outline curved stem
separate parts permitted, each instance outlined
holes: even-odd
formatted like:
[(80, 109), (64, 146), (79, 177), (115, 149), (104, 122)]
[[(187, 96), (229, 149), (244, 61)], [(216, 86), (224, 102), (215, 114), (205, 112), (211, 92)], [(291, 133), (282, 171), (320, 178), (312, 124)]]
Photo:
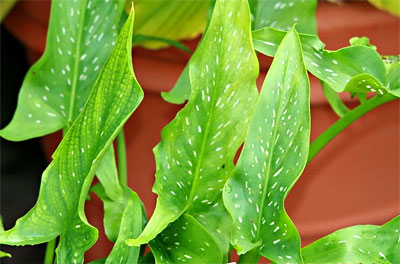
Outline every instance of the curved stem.
[(347, 127), (359, 118), (368, 112), (377, 107), (387, 102), (397, 99), (398, 98), (390, 94), (386, 94), (381, 96), (376, 96), (355, 108), (346, 114), (332, 125), (326, 130), (316, 139), (311, 143), (308, 159), (308, 163), (334, 138)]
[(240, 256), (238, 263), (239, 264), (257, 264), (259, 260), (260, 256), (258, 252), (259, 248), (255, 248)]
[(44, 260), (44, 264), (53, 264), (54, 259), (54, 255), (56, 243), (57, 237), (47, 243), (46, 248)]
[(122, 128), (117, 137), (117, 147), (118, 167), (118, 171), (120, 176), (120, 180), (121, 184), (126, 186), (127, 184), (127, 162), (126, 149), (124, 132), (123, 128)]

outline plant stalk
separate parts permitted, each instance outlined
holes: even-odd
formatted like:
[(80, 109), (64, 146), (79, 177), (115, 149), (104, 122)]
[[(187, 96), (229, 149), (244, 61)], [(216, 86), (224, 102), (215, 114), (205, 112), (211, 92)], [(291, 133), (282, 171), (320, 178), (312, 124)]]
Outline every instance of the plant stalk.
[(127, 160), (126, 149), (124, 132), (123, 128), (122, 128), (117, 137), (117, 148), (118, 166), (118, 170), (120, 178), (120, 181), (122, 185), (127, 186), (128, 182), (127, 171)]
[(398, 98), (390, 94), (386, 94), (381, 96), (376, 96), (368, 100), (352, 110), (346, 114), (332, 125), (326, 130), (316, 139), (311, 143), (308, 159), (308, 163), (334, 138), (341, 132), (359, 118), (370, 111), (379, 106), (387, 102), (397, 99)]
[(259, 248), (255, 248), (240, 256), (238, 263), (239, 264), (257, 264), (259, 260), (260, 256), (258, 252)]
[(57, 237), (52, 240), (48, 242), (47, 243), (46, 247), (44, 260), (44, 264), (53, 264), (54, 258), (55, 247), (56, 245)]

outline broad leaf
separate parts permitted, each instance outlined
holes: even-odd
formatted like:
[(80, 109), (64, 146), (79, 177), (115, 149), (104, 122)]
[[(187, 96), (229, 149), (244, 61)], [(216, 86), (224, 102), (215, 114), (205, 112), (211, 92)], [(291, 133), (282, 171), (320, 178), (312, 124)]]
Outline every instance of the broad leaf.
[(300, 237), (294, 225), (288, 216), (284, 208), (284, 201), (289, 191), (301, 174), (306, 164), (308, 154), (310, 130), (309, 83), (304, 65), (299, 37), (293, 28), (283, 40), (278, 50), (264, 83), (248, 133), (243, 150), (239, 158), (237, 165), (225, 187), (224, 194), (224, 203), (234, 221), (234, 227), (232, 237), (232, 244), (241, 255), (255, 248), (263, 256), (275, 262), (301, 263), (300, 244)]
[(139, 198), (135, 192), (129, 190), (130, 192), (130, 197), (123, 212), (122, 218), (121, 219), (118, 238), (112, 250), (105, 263), (107, 264), (118, 263), (135, 264), (138, 262), (140, 247), (129, 247), (125, 242), (125, 240), (131, 237), (137, 237), (141, 233), (142, 229), (142, 213), (141, 202)]
[(101, 1), (84, 0), (72, 1), (54, 0), (52, 3), (46, 49), (42, 57), (31, 67), (26, 76), (19, 94), (17, 109), (10, 124), (0, 131), (0, 135), (8, 140), (19, 141), (48, 134), (70, 125), (81, 111), (104, 63), (110, 54), (117, 38), (118, 27), (125, 3), (119, 0)]
[[(0, 258), (7, 257), (12, 257), (11, 254), (1, 251), (0, 252)], [(4, 232), (4, 227), (2, 222), (2, 218), (0, 215), (0, 232)]]
[[(334, 51), (330, 51), (324, 50), (324, 45), (316, 36), (300, 34), (304, 55), (304, 60), (308, 71), (326, 83), (337, 92), (341, 92), (345, 91), (347, 85), (352, 78), (360, 74), (368, 74), (380, 82), (382, 86), (386, 86), (386, 78), (385, 67), (379, 54), (372, 48), (365, 46), (355, 46), (347, 47)], [(254, 44), (256, 50), (268, 56), (274, 56), (278, 46), (284, 36), (285, 32), (280, 31), (269, 28), (264, 28), (253, 32)]]
[[(210, 0), (199, 1), (195, 0), (183, 1), (177, 1), (161, 0), (159, 1), (135, 0), (135, 7), (137, 15), (134, 28), (134, 34), (145, 35), (155, 37), (166, 38), (172, 40), (178, 40), (192, 38), (203, 32), (206, 24), (206, 17)], [(148, 48), (159, 48), (168, 46), (168, 44), (157, 41), (150, 41), (140, 44)]]
[(308, 1), (300, 0), (250, 0), (252, 12), (254, 18), (253, 23), (253, 29), (259, 29), (265, 27), (271, 27), (280, 30), (288, 30), (295, 24), (298, 31), (302, 33), (315, 34), (317, 33), (315, 12), (317, 4), (317, 0), (306, 0)]
[(368, 0), (369, 3), (380, 9), (388, 12), (396, 16), (400, 16), (400, 1), (396, 0)]
[(84, 203), (95, 172), (104, 154), (123, 125), (143, 98), (143, 93), (135, 78), (132, 68), (131, 53), (131, 43), (133, 19), (133, 12), (121, 31), (121, 32), (113, 52), (102, 69), (88, 100), (82, 112), (75, 121), (53, 155), (53, 160), (43, 173), (41, 186), (38, 200), (36, 204), (26, 215), (19, 219), (13, 228), (0, 234), (0, 244), (22, 245), (42, 243), (61, 235), (60, 243), (57, 249), (57, 263), (79, 263), (83, 261), (83, 253), (97, 240), (97, 230), (87, 222), (84, 212)]
[(149, 243), (157, 263), (173, 264), (178, 263), (222, 263), (222, 253), (214, 239), (210, 235), (192, 216), (184, 214), (176, 221), (171, 224), (154, 240)]
[(387, 264), (392, 263), (400, 263), (400, 217), (398, 216), (381, 226), (367, 225), (362, 225), (345, 228), (332, 233), (320, 239), (305, 247), (302, 252), (305, 263), (312, 263), (316, 264), (323, 263), (383, 263)]
[(184, 213), (191, 215), (205, 227), (215, 239), (224, 253), (227, 253), (229, 245), (229, 234), (221, 231), (229, 229), (229, 217), (223, 207), (221, 191), (230, 171), (233, 167), (233, 158), (244, 138), (248, 122), (247, 116), (252, 113), (254, 102), (257, 96), (256, 79), (258, 72), (258, 63), (252, 46), (251, 39), (249, 7), (247, 1), (227, 1), (221, 0), (216, 2), (213, 15), (207, 32), (199, 47), (193, 56), (189, 69), (192, 92), (188, 104), (181, 110), (173, 121), (163, 129), (161, 142), (154, 150), (157, 165), (156, 180), (153, 191), (158, 194), (158, 198), (155, 212), (140, 237), (128, 241), (130, 245), (144, 244), (153, 239), (171, 223)]

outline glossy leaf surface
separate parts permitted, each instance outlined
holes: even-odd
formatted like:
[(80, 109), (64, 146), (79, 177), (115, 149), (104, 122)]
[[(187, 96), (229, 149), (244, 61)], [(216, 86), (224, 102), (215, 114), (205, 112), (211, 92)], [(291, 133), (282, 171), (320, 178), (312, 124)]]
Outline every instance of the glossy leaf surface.
[(276, 262), (301, 263), (300, 244), (300, 237), (294, 225), (288, 216), (284, 208), (284, 201), (289, 191), (302, 172), (306, 164), (308, 153), (310, 129), (309, 90), (309, 83), (302, 56), (301, 45), (297, 34), (294, 29), (287, 33), (280, 46), (265, 80), (248, 133), (243, 150), (239, 158), (238, 163), (227, 183), (224, 190), (224, 202), (234, 221), (234, 227), (232, 237), (232, 243), (240, 255), (256, 248), (262, 256)]
[[(360, 74), (368, 74), (377, 80), (382, 86), (386, 86), (386, 78), (385, 67), (379, 54), (371, 47), (357, 45), (357, 46), (346, 47), (335, 51), (324, 50), (324, 44), (316, 36), (300, 34), (304, 55), (304, 59), (307, 70), (320, 79), (325, 82), (333, 89), (337, 92), (343, 92), (352, 78)], [(280, 31), (269, 28), (265, 28), (253, 32), (254, 44), (256, 50), (268, 56), (274, 56), (278, 46), (284, 36), (285, 32)]]
[(298, 31), (302, 33), (317, 34), (315, 13), (317, 4), (317, 0), (306, 0), (308, 1), (300, 0), (250, 0), (251, 8), (254, 19), (253, 22), (253, 29), (259, 29), (265, 27), (271, 27), (280, 30), (289, 30), (295, 24)]
[(400, 262), (400, 217), (398, 216), (381, 226), (367, 225), (362, 225), (345, 228), (332, 233), (320, 239), (305, 247), (302, 251), (304, 262), (308, 264), (331, 263), (383, 263), (387, 264)]
[(57, 263), (79, 263), (83, 261), (83, 253), (97, 240), (97, 230), (87, 222), (84, 212), (84, 203), (93, 177), (104, 154), (123, 125), (143, 98), (143, 93), (135, 78), (132, 68), (131, 53), (131, 44), (133, 17), (133, 12), (122, 29), (114, 50), (105, 64), (82, 112), (75, 121), (62, 141), (53, 156), (53, 160), (43, 173), (39, 197), (37, 203), (26, 215), (19, 219), (13, 228), (0, 234), (0, 244), (21, 245), (43, 243), (61, 234), (60, 243), (57, 249)]
[(168, 264), (183, 263), (222, 263), (222, 253), (214, 239), (210, 235), (203, 226), (198, 223), (191, 215), (184, 214), (176, 221), (172, 223), (154, 240), (150, 242), (150, 246), (155, 257), (156, 263), (164, 263)]
[(213, 15), (208, 30), (194, 55), (189, 68), (192, 91), (188, 104), (179, 112), (174, 120), (162, 130), (162, 141), (154, 150), (157, 165), (156, 180), (153, 190), (158, 194), (156, 209), (148, 224), (139, 238), (130, 240), (128, 244), (137, 245), (145, 243), (153, 239), (171, 223), (184, 213), (191, 215), (206, 228), (215, 239), (223, 252), (227, 253), (229, 245), (229, 217), (223, 206), (221, 191), (230, 171), (233, 167), (233, 158), (244, 138), (248, 123), (248, 115), (252, 113), (254, 102), (257, 96), (256, 79), (258, 72), (258, 63), (252, 46), (251, 38), (249, 8), (247, 1), (227, 1), (221, 0), (216, 2)]
[(31, 67), (26, 76), (19, 94), (17, 109), (10, 124), (0, 131), (0, 135), (9, 140), (17, 141), (45, 135), (71, 125), (82, 109), (101, 69), (111, 52), (117, 38), (118, 28), (125, 3), (119, 0), (101, 1), (82, 0), (78, 1), (53, 0), (52, 3), (46, 49), (42, 57)]

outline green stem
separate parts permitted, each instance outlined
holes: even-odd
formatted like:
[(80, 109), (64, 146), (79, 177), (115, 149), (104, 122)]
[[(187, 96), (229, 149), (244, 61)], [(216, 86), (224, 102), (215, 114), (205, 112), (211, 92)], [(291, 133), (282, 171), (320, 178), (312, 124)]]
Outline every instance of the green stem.
[(54, 255), (56, 243), (57, 237), (47, 243), (46, 248), (44, 260), (44, 264), (52, 264), (54, 259)]
[(238, 263), (239, 264), (257, 264), (259, 260), (260, 256), (258, 252), (259, 248), (255, 248), (240, 256)]
[(117, 147), (118, 165), (118, 169), (120, 177), (120, 181), (122, 185), (127, 185), (127, 162), (126, 149), (124, 133), (123, 127), (117, 137)]
[(377, 107), (387, 102), (397, 99), (398, 98), (390, 94), (386, 94), (381, 96), (376, 96), (365, 102), (361, 104), (346, 114), (332, 125), (326, 130), (315, 140), (311, 143), (308, 161), (309, 163), (328, 143), (347, 127), (359, 118), (368, 112)]

